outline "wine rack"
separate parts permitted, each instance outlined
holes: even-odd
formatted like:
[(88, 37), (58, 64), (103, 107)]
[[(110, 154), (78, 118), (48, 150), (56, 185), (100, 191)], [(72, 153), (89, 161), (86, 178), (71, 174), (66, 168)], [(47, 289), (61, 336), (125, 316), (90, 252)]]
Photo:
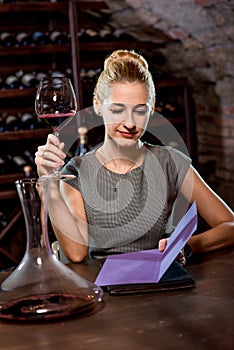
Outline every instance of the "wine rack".
[[(13, 3), (4, 3), (0, 5), (0, 33), (5, 32), (9, 32), (15, 38), (19, 32), (24, 32), (30, 34), (39, 29), (43, 33), (49, 33), (54, 30), (60, 31), (69, 35), (69, 41), (63, 44), (50, 43), (43, 45), (36, 44), (23, 46), (18, 45), (7, 47), (0, 43), (0, 74), (4, 79), (9, 75), (21, 72), (21, 74), (55, 71), (63, 72), (70, 70), (76, 75), (77, 73), (72, 65), (70, 31), (74, 22), (71, 19), (71, 2), (63, 1), (53, 3), (51, 2), (40, 1), (28, 3), (18, 1)], [(0, 269), (17, 264), (21, 258), (24, 251), (25, 233), (25, 229), (15, 184), (16, 180), (23, 178), (26, 174), (20, 170), (9, 174), (0, 175), (0, 210), (5, 213), (8, 220), (8, 224), (0, 233)], [(39, 144), (44, 143), (50, 130), (43, 127), (32, 130), (7, 131), (0, 133), (1, 151), (1, 155), (5, 156), (17, 154), (21, 155), (26, 150), (30, 150), (31, 154), (34, 154)], [(0, 117), (9, 114), (16, 115), (26, 113), (34, 114), (34, 104), (36, 85), (29, 87), (23, 87), (12, 89), (4, 87), (0, 90)], [(33, 177), (37, 176), (35, 170), (29, 175)]]
[[(50, 43), (43, 45), (36, 44), (30, 45), (5, 47), (0, 44), (0, 75), (6, 76), (17, 72), (32, 73), (58, 71), (69, 73), (75, 89), (80, 110), (92, 106), (93, 89), (98, 75), (103, 66), (103, 62), (107, 55), (117, 49), (133, 49), (144, 54), (146, 58), (152, 46), (152, 42), (140, 42), (125, 33), (115, 35), (114, 28), (110, 28), (110, 35), (85, 38), (84, 32), (88, 29), (94, 30), (99, 35), (106, 27), (105, 20), (108, 21), (108, 5), (103, 1), (77, 1), (70, 0), (56, 2), (44, 1), (1, 3), (0, 8), (0, 32), (8, 32), (16, 37), (19, 32), (30, 34), (37, 30), (47, 34), (54, 30), (58, 30), (68, 35), (69, 41), (60, 44)], [(161, 77), (156, 83), (158, 100), (162, 104), (169, 103), (173, 105), (179, 104), (182, 108), (178, 114), (167, 117), (181, 135), (185, 142), (191, 155), (195, 156), (195, 144), (192, 132), (193, 124), (191, 101), (187, 80)], [(26, 175), (20, 172), (0, 176), (0, 212), (5, 210), (10, 223), (0, 234), (0, 241), (9, 241), (4, 248), (0, 248), (0, 270), (3, 265), (16, 264), (16, 260), (10, 252), (11, 241), (16, 246), (14, 239), (19, 233), (23, 234), (24, 230), (18, 224), (22, 215), (19, 209), (19, 202), (14, 182)], [(44, 143), (50, 130), (45, 128), (32, 130), (21, 130), (13, 132), (0, 132), (1, 154), (14, 154), (16, 149), (19, 153), (27, 149), (34, 153), (38, 146)], [(0, 89), (0, 116), (5, 113), (10, 114), (34, 113), (34, 102), (36, 86), (17, 89)], [(103, 128), (95, 129), (95, 125), (99, 124), (96, 115), (83, 113), (81, 117), (80, 123), (88, 128), (89, 145), (94, 146), (103, 139)], [(163, 121), (151, 119), (150, 126), (152, 130), (164, 127)], [(154, 44), (154, 49), (165, 46), (165, 40), (159, 38), (158, 42)], [(20, 252), (14, 252), (14, 256), (19, 258)], [(92, 12), (96, 12), (97, 16), (92, 17)], [(30, 176), (37, 176), (34, 171)], [(149, 62), (153, 58), (149, 56)], [(164, 38), (168, 41), (172, 39)]]

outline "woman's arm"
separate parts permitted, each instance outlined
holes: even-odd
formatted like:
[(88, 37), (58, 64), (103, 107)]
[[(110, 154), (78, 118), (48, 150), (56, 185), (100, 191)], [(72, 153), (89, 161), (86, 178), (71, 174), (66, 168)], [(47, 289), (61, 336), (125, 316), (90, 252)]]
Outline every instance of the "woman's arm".
[(65, 181), (60, 181), (60, 190), (56, 183), (52, 184), (54, 188), (51, 188), (51, 193), (49, 205), (49, 214), (51, 223), (60, 246), (65, 256), (72, 262), (80, 262), (86, 258), (88, 254), (88, 228), (84, 205), (82, 196), (80, 192), (64, 182)]
[[(84, 206), (83, 199), (80, 192), (64, 182), (65, 181), (51, 181), (50, 191), (49, 212), (50, 220), (59, 243), (66, 257), (73, 262), (81, 262), (88, 254), (88, 234), (87, 223)], [(54, 135), (50, 134), (48, 136), (46, 144), (38, 147), (38, 151), (36, 153), (35, 162), (37, 166), (38, 175), (41, 176), (50, 174), (54, 168), (63, 165), (66, 155), (63, 151), (64, 144), (59, 142), (59, 139)]]
[(86, 258), (88, 254), (88, 227), (83, 198), (81, 194), (78, 190), (62, 181), (60, 188), (60, 192), (66, 205), (69, 209), (69, 212), (75, 222), (77, 230), (74, 235), (69, 233), (74, 231), (62, 228), (62, 232), (55, 230), (58, 241), (63, 251), (67, 258), (73, 262), (79, 262)]
[(193, 254), (204, 253), (231, 246), (234, 246), (234, 213), (227, 205), (205, 182), (194, 168), (191, 165), (182, 184), (181, 191), (187, 200), (191, 203), (196, 200), (198, 212), (211, 228), (202, 233), (192, 236), (188, 242), (191, 246)]

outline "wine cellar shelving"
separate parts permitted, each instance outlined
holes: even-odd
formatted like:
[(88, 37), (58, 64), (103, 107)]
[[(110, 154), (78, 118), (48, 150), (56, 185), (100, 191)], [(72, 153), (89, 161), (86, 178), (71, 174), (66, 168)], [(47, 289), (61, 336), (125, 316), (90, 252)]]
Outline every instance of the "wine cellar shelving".
[[(49, 42), (43, 45), (36, 44), (23, 46), (5, 46), (0, 42), (0, 122), (8, 114), (20, 116), (24, 113), (34, 113), (34, 103), (36, 87), (21, 87), (17, 89), (1, 88), (1, 76), (3, 80), (9, 75), (16, 74), (21, 78), (23, 74), (30, 73), (36, 74), (57, 71), (69, 74), (75, 89), (80, 109), (89, 107), (92, 103), (93, 88), (106, 56), (114, 50), (126, 48), (143, 52), (147, 59), (147, 49), (151, 48), (152, 43), (136, 41), (133, 37), (113, 35), (87, 38), (86, 30), (91, 29), (99, 33), (105, 27), (107, 4), (103, 1), (76, 1), (70, 0), (54, 2), (46, 1), (1, 3), (0, 8), (0, 33), (7, 32), (16, 37), (19, 32), (24, 32), (31, 35), (36, 29), (48, 35), (54, 30), (64, 33), (68, 39), (65, 43), (58, 44)], [(25, 177), (25, 173), (21, 171), (5, 174), (0, 174), (0, 211), (5, 212), (8, 221), (7, 226), (0, 230), (0, 269), (13, 265), (21, 258), (22, 249), (17, 250), (9, 247), (23, 244), (22, 233), (22, 217), (19, 207), (19, 202), (14, 182), (19, 179)], [(195, 154), (192, 132), (191, 100), (186, 80), (170, 79), (161, 79), (156, 83), (159, 99), (164, 103), (167, 99), (171, 104), (179, 103), (183, 108), (183, 112), (178, 115), (168, 116), (168, 120), (175, 126), (187, 145), (190, 154)], [(0, 131), (0, 141), (1, 145), (0, 158), (16, 154), (23, 154), (24, 150), (29, 150), (33, 156), (38, 146), (44, 143), (50, 130), (37, 124), (34, 130)], [(91, 118), (83, 119), (80, 122), (90, 129), (96, 124), (95, 115)], [(90, 144), (94, 145), (97, 138), (95, 131), (90, 133)], [(159, 121), (151, 120), (151, 127), (156, 128), (160, 126)], [(98, 15), (94, 20), (90, 14), (90, 10), (97, 11)], [(160, 41), (154, 44), (154, 48), (161, 47), (166, 43)], [(29, 176), (36, 176), (35, 167)]]

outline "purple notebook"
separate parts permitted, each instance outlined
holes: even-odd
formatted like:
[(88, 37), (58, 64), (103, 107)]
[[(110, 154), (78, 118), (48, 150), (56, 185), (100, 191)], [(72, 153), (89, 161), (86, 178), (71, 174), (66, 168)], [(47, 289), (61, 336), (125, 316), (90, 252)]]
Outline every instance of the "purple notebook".
[(197, 228), (197, 211), (195, 201), (181, 220), (170, 237), (165, 249), (162, 253), (157, 249), (147, 250), (122, 254), (112, 255), (108, 256), (94, 283), (99, 286), (103, 286), (125, 284), (156, 283), (160, 280), (163, 275), (175, 259), (188, 240)]

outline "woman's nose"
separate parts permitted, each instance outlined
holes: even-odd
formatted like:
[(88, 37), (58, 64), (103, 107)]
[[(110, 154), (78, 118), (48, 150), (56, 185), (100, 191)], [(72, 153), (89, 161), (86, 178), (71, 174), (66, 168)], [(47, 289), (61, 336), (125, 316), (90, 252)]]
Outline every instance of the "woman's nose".
[(124, 121), (125, 128), (126, 126), (129, 129), (131, 129), (135, 127), (135, 121), (133, 115), (133, 114), (130, 110), (128, 113), (127, 111), (126, 118)]

